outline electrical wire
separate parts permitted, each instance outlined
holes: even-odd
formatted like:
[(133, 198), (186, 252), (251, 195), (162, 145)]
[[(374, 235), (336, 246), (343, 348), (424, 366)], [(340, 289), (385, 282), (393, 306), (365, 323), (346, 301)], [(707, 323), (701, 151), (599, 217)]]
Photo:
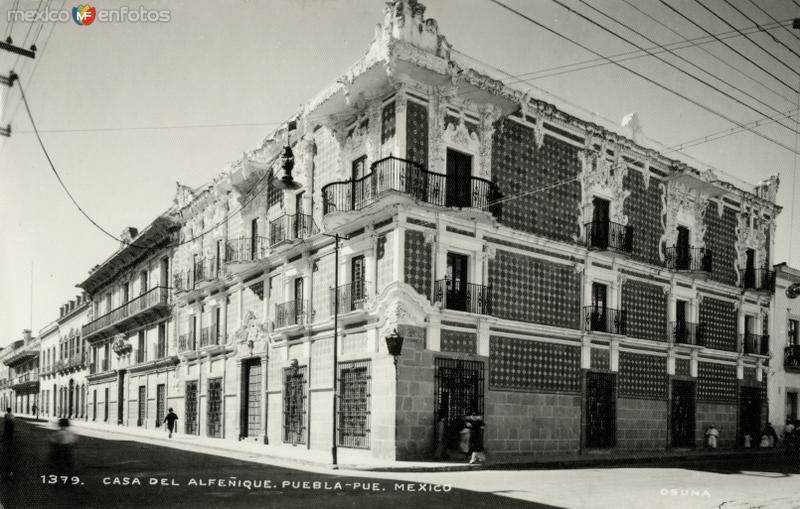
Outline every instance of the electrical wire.
[(658, 1), (677, 14), (704, 32), (712, 36), (719, 42), (744, 59), (770, 76), (777, 81), (785, 86), (794, 93), (795, 92), (794, 87), (745, 55), (729, 44), (715, 36), (705, 28), (669, 4), (664, 0), (658, 0)]
[[(16, 19), (16, 16), (11, 16), (8, 27), (6, 33), (6, 39), (10, 38), (13, 34), (13, 30)], [(16, 0), (12, 7), (9, 13), (18, 11), (19, 1), (20, 0)]]
[[(708, 55), (723, 65), (743, 76), (759, 86), (764, 88), (779, 97), (783, 99), (790, 104), (794, 105), (794, 99), (782, 94), (766, 84), (760, 79), (754, 77), (735, 66), (729, 63), (701, 45), (697, 45), (696, 48)], [(622, 0), (623, 2), (649, 19), (687, 41), (689, 40), (679, 32), (641, 9), (629, 0)], [(785, 26), (779, 25), (785, 29)]]
[[(771, 52), (762, 46), (753, 39), (747, 35), (741, 34), (750, 42), (772, 58), (777, 62), (788, 69), (799, 77), (800, 77), (800, 73), (781, 59), (777, 57)], [(694, 1), (717, 18), (730, 27), (738, 31), (740, 30), (735, 27), (723, 17), (707, 6), (699, 0)]]
[(799, 54), (791, 48), (785, 44), (768, 31), (763, 29), (760, 25), (733, 4), (728, 0), (722, 0), (727, 4), (745, 18), (759, 28), (759, 31), (766, 34), (777, 44), (782, 46), (792, 53), (797, 57), (800, 58), (800, 54)]
[[(800, 133), (792, 127), (782, 123), (768, 115), (700, 78), (693, 74), (654, 54), (655, 58), (706, 86), (729, 98), (766, 118), (771, 119), (783, 127), (796, 134)], [(670, 50), (667, 50), (674, 56), (723, 83), (776, 112), (781, 113), (778, 109), (763, 101), (757, 97), (703, 69), (684, 57)], [(653, 44), (660, 45), (641, 32), (607, 14), (601, 10), (593, 6), (584, 0), (577, 0), (601, 15), (622, 26)], [(641, 47), (628, 39), (618, 34), (612, 30), (576, 11), (571, 11), (579, 16), (629, 44), (639, 47)], [(558, 0), (551, 0), (563, 7), (568, 8)]]
[(755, 134), (760, 137), (793, 153), (798, 153), (795, 149), (767, 135), (754, 130), (746, 126), (742, 123), (720, 112), (713, 109), (706, 105), (664, 85), (661, 83), (635, 70), (616, 61), (612, 60), (591, 48), (549, 27), (497, 0), (487, 0), (497, 5), (541, 28), (555, 35), (564, 39), (589, 52), (607, 59), (619, 67), (644, 80), (672, 94), (677, 96), (694, 105), (714, 115), (724, 119)]
[[(778, 21), (767, 11), (761, 7), (753, 0), (747, 0), (776, 23)], [(781, 25), (787, 32), (799, 41), (800, 41), (800, 36), (794, 33), (785, 26)]]

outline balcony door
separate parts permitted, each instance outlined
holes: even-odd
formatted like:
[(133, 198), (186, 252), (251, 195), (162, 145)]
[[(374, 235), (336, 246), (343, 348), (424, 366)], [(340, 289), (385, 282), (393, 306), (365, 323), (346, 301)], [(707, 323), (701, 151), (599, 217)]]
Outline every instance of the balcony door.
[(365, 283), (366, 272), (365, 259), (364, 254), (351, 258), (351, 285), (352, 283), (351, 296), (352, 300), (350, 310), (360, 308), (366, 297), (366, 281)]
[(169, 260), (166, 256), (160, 260), (160, 277), (159, 275), (160, 286), (165, 287), (169, 287), (169, 279), (168, 281), (169, 273)]
[(468, 276), (469, 258), (467, 255), (452, 253), (447, 253), (446, 280), (446, 294), (445, 298), (446, 308), (463, 311), (467, 310), (469, 297), (468, 292)]
[(472, 156), (452, 149), (447, 149), (447, 155), (446, 172), (447, 176), (446, 189), (446, 206), (451, 207), (467, 207), (471, 206), (471, 187), (472, 165)]
[(745, 288), (755, 288), (756, 286), (755, 256), (755, 251), (752, 249), (747, 249), (745, 255), (746, 253), (746, 261), (744, 275), (744, 282)]
[(291, 318), (295, 318), (293, 323), (297, 324), (302, 323), (303, 311), (304, 288), (303, 281), (303, 277), (297, 277), (294, 281), (294, 316)]
[(250, 261), (258, 259), (258, 250), (259, 220), (257, 217), (251, 220), (250, 229)]
[(603, 249), (608, 248), (609, 242), (610, 201), (604, 199), (595, 197), (593, 200), (593, 207), (591, 231), (591, 246)]
[(679, 270), (688, 270), (690, 267), (690, 230), (684, 226), (678, 226), (677, 229), (678, 232), (676, 244), (676, 268)]
[(678, 343), (690, 343), (687, 327), (687, 322), (686, 318), (687, 314), (687, 302), (682, 300), (676, 300), (676, 312), (675, 335), (675, 341)]
[(592, 284), (590, 323), (591, 330), (604, 332), (608, 332), (607, 321), (608, 313), (607, 298), (608, 290), (606, 285), (602, 283), (594, 282)]
[(368, 190), (366, 186), (367, 180), (361, 180), (367, 175), (368, 171), (366, 163), (367, 159), (365, 155), (354, 160), (351, 164), (352, 190), (351, 195), (352, 202), (351, 204), (352, 210), (360, 210), (366, 204), (365, 202), (368, 196)]
[(306, 237), (308, 232), (305, 230), (307, 228), (303, 210), (304, 190), (295, 195), (295, 217), (292, 228), (293, 229), (292, 233), (294, 239), (301, 239)]

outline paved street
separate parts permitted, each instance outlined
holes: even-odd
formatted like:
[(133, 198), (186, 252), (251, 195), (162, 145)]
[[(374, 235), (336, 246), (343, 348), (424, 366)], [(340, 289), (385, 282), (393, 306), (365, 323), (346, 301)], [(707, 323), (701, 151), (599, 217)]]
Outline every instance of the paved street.
[[(342, 471), (335, 476), (325, 467), (290, 468), (265, 464), (263, 459), (250, 461), (241, 453), (197, 453), (132, 441), (125, 436), (90, 431), (91, 436), (80, 436), (76, 474), (82, 485), (65, 487), (44, 485), (40, 476), (53, 471), (48, 462), (47, 428), (18, 419), (16, 436), (20, 465), (27, 465), (14, 476), (15, 482), (2, 486), (2, 507), (140, 507), (148, 503), (166, 507), (264, 506), (285, 507), (377, 507), (389, 504), (398, 507), (472, 507), (669, 508), (722, 507), (728, 509), (763, 507), (780, 509), (800, 507), (800, 463), (787, 461), (782, 457), (714, 461), (703, 460), (665, 468), (654, 465), (644, 465), (633, 468), (601, 468), (556, 470), (401, 473)], [(269, 479), (272, 487), (217, 486), (221, 482), (237, 484), (246, 480), (260, 484)], [(151, 479), (166, 479), (177, 486), (150, 485)], [(421, 491), (435, 486), (453, 486), (450, 492)], [(123, 483), (138, 479), (141, 485), (117, 485), (114, 478)], [(214, 479), (215, 486), (198, 485)]]
[[(436, 488), (386, 479), (373, 479), (359, 472), (353, 472), (348, 475), (333, 475), (273, 466), (216, 456), (187, 452), (124, 440), (107, 440), (81, 436), (76, 449), (76, 475), (81, 480), (78, 486), (45, 485), (40, 477), (54, 472), (49, 460), (48, 430), (39, 425), (17, 419), (15, 443), (17, 457), (14, 482), (1, 484), (0, 500), (3, 508), (59, 507), (143, 507), (151, 503), (163, 507), (315, 507), (450, 507), (454, 504), (463, 507), (496, 507), (502, 503), (504, 507), (545, 507), (490, 494), (482, 494), (454, 489), (448, 492), (421, 491)], [(151, 479), (166, 479), (178, 486), (150, 486)], [(258, 489), (227, 485), (246, 481), (262, 484)], [(139, 478), (141, 485), (116, 485), (115, 478), (121, 483)], [(200, 486), (201, 482), (209, 485), (211, 478), (218, 484), (223, 480), (227, 486)], [(263, 482), (271, 480), (271, 488), (263, 488)], [(191, 485), (192, 478), (199, 484)]]

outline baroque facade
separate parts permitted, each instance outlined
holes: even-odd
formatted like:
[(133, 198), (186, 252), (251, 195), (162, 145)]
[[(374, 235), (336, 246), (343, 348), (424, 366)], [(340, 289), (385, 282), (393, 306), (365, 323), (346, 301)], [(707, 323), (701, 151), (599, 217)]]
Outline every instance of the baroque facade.
[(774, 354), (774, 360), (770, 363), (769, 382), (770, 422), (777, 428), (788, 420), (795, 422), (800, 418), (800, 411), (798, 407), (800, 395), (800, 270), (790, 267), (784, 263), (775, 266), (776, 276), (776, 291), (774, 303), (774, 318), (770, 332), (771, 350)]
[[(309, 101), (288, 122), (208, 184), (196, 188), (178, 184), (172, 206), (141, 232), (128, 228), (119, 249), (79, 285), (92, 298), (80, 338), (90, 346), (86, 401), (88, 420), (128, 426), (159, 427), (166, 408), (175, 408), (183, 433), (303, 450), (330, 451), (334, 421), (340, 457), (397, 459), (429, 458), (453, 448), (453, 431), (464, 416), (485, 422), (484, 447), (501, 454), (576, 453), (594, 449), (649, 450), (698, 447), (708, 424), (718, 427), (722, 446), (733, 446), (760, 428), (767, 417), (770, 312), (777, 177), (744, 189), (710, 170), (665, 157), (644, 140), (634, 115), (624, 126), (602, 125), (559, 101), (511, 88), (461, 58), (416, 0), (390, 1), (367, 53), (340, 78)], [(299, 189), (280, 190), (274, 179), (291, 167)], [(404, 340), (401, 354), (394, 360), (385, 341), (395, 330)]]

